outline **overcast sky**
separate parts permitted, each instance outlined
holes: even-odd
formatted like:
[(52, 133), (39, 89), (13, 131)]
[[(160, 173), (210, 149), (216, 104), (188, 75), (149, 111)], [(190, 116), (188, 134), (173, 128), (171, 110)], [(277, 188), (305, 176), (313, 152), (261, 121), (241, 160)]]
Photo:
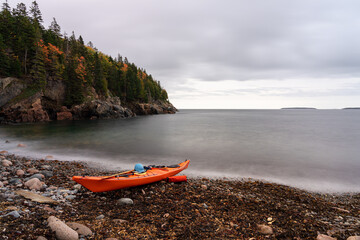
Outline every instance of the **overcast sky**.
[[(133, 0), (129, 1), (117, 0), (60, 0), (37, 0), (44, 18), (44, 26), (48, 27), (54, 16), (64, 32), (70, 35), (73, 30), (76, 36), (82, 35), (85, 42), (91, 41), (101, 51), (114, 57), (119, 53), (138, 66), (146, 69), (168, 92), (170, 100), (177, 108), (208, 108), (261, 109), (302, 106), (322, 108), (336, 108), (360, 106), (360, 1), (356, 0), (226, 0), (222, 1), (204, 0)], [(9, 0), (10, 7), (15, 7), (19, 1)], [(32, 1), (22, 1), (29, 7)]]

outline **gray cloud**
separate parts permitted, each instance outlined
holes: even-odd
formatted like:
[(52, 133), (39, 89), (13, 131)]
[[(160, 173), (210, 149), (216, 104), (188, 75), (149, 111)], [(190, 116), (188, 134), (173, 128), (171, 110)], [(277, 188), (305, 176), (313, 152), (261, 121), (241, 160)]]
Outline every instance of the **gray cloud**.
[[(356, 0), (314, 0), (274, 0), (270, 1), (256, 0), (233, 0), (219, 1), (211, 0), (181, 1), (155, 0), (111, 1), (79, 0), (75, 1), (65, 0), (60, 1), (38, 0), (47, 27), (54, 16), (68, 34), (74, 29), (77, 36), (81, 34), (86, 42), (91, 40), (99, 50), (116, 57), (118, 52), (145, 69), (172, 91), (180, 84), (191, 78), (206, 81), (273, 79), (302, 78), (341, 78), (360, 76), (360, 49), (360, 17), (358, 13), (360, 2)], [(31, 0), (26, 0), (25, 2), (29, 7)], [(17, 1), (10, 0), (13, 7)]]

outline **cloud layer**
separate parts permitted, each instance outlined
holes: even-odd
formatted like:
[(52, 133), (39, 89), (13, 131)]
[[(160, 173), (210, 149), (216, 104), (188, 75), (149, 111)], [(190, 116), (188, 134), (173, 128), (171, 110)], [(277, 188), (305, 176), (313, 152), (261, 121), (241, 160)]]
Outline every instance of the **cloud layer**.
[[(144, 68), (163, 84), (168, 91), (171, 99), (182, 108), (191, 108), (191, 104), (181, 100), (193, 95), (195, 100), (197, 95), (201, 95), (205, 98), (217, 95), (219, 101), (233, 95), (242, 96), (242, 102), (247, 100), (239, 89), (244, 82), (253, 81), (252, 95), (259, 97), (259, 105), (263, 102), (263, 108), (281, 107), (278, 103), (270, 104), (271, 98), (265, 99), (266, 80), (272, 85), (271, 95), (283, 98), (305, 100), (312, 97), (317, 105), (316, 97), (344, 96), (342, 104), (348, 104), (359, 101), (359, 90), (360, 37), (360, 17), (358, 13), (360, 2), (355, 0), (336, 1), (332, 0), (299, 0), (295, 1), (281, 0), (264, 1), (260, 0), (236, 0), (216, 1), (212, 0), (182, 1), (156, 0), (110, 1), (81, 0), (73, 1), (66, 0), (60, 1), (39, 0), (39, 4), (44, 16), (46, 26), (49, 26), (53, 16), (69, 35), (73, 29), (78, 37), (80, 33), (86, 42), (91, 40), (99, 50), (116, 57), (119, 53)], [(214, 83), (218, 88), (227, 87), (229, 91), (218, 91), (206, 92), (206, 85)], [(333, 83), (339, 88), (328, 91), (326, 81)], [(334, 103), (322, 104), (318, 107), (339, 107)], [(292, 82), (302, 82), (305, 87), (292, 86)], [(10, 0), (11, 7), (18, 2)], [(29, 6), (31, 1), (24, 1)], [(242, 88), (247, 88), (245, 83)]]

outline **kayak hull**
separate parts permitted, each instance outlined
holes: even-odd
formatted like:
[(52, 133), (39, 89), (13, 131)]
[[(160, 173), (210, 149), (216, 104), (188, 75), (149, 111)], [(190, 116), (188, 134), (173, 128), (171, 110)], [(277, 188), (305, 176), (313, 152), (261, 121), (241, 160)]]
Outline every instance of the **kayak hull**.
[(153, 168), (141, 174), (136, 174), (125, 177), (123, 176), (73, 176), (73, 180), (93, 192), (103, 192), (116, 190), (126, 188), (138, 186), (152, 183), (160, 181), (168, 178), (177, 174), (187, 168), (191, 160), (187, 160), (177, 165), (180, 167), (172, 168), (167, 167), (163, 168)]

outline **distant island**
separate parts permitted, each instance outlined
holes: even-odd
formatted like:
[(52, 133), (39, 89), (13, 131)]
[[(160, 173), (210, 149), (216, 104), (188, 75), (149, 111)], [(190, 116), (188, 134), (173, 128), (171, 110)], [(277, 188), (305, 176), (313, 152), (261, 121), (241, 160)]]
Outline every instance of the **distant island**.
[(360, 107), (346, 107), (348, 108), (343, 108), (343, 110), (360, 110)]
[(316, 108), (308, 107), (288, 107), (284, 108), (280, 108), (284, 110), (290, 110), (288, 109), (293, 110), (302, 110), (307, 109), (305, 110), (311, 109), (312, 110), (316, 110)]
[(42, 13), (36, 1), (32, 2), (29, 10), (24, 3), (17, 4), (16, 8), (11, 9), (6, 0), (3, 4), (0, 16), (0, 122), (5, 123), (40, 122), (56, 120), (96, 119), (101, 118), (122, 118), (140, 115), (166, 113), (174, 113), (178, 110), (169, 102), (167, 93), (155, 79), (142, 68), (138, 67), (119, 54), (114, 58), (103, 53), (96, 49), (91, 41), (85, 45), (81, 35), (76, 37), (74, 32), (70, 35), (61, 32), (61, 28), (54, 18), (47, 30), (43, 25)]

